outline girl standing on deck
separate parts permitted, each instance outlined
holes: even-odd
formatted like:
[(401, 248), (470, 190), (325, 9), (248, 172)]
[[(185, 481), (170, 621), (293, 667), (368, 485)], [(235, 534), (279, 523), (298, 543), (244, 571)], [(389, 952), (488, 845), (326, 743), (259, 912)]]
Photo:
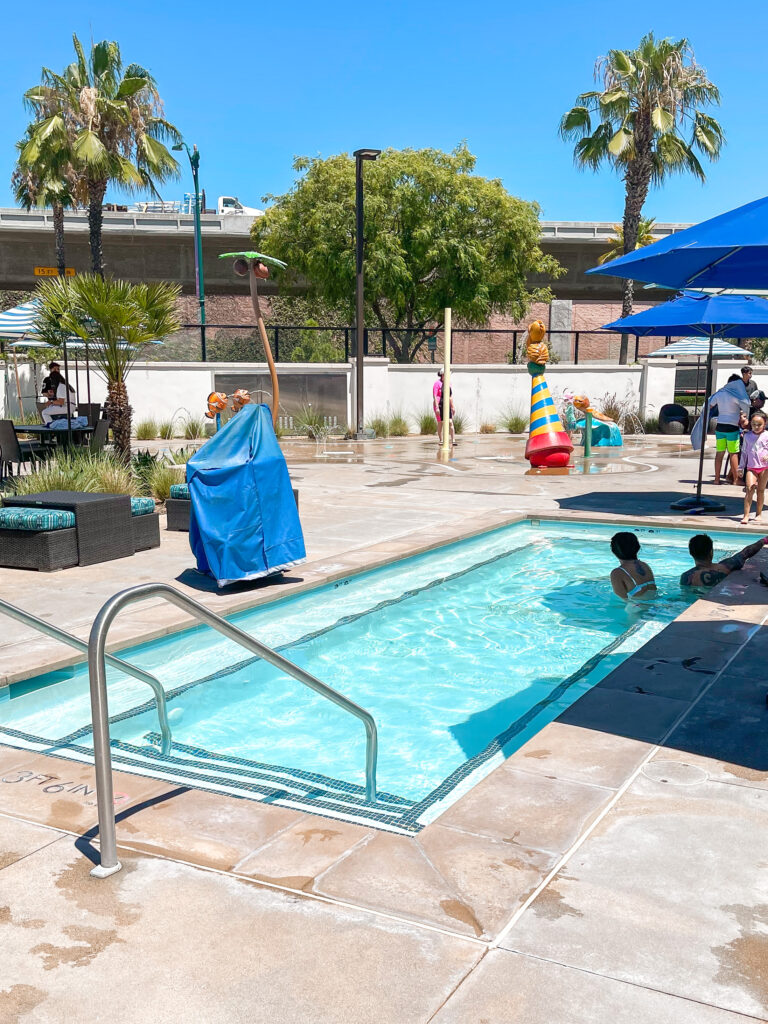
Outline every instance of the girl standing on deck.
[(741, 523), (748, 524), (753, 495), (756, 495), (756, 521), (761, 521), (763, 509), (765, 491), (768, 478), (768, 434), (766, 430), (766, 415), (761, 412), (754, 412), (750, 424), (751, 428), (744, 436), (740, 465), (740, 469), (745, 475), (744, 514)]

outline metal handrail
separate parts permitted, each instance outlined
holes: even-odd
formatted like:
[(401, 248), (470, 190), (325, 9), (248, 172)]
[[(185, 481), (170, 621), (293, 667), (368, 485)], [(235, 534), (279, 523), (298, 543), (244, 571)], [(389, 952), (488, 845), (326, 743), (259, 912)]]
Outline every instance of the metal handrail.
[(100, 843), (100, 864), (90, 872), (97, 877), (105, 877), (119, 870), (121, 866), (118, 859), (113, 794), (105, 663), (105, 648), (108, 631), (118, 612), (128, 605), (153, 597), (162, 597), (234, 642), (239, 644), (361, 720), (366, 730), (366, 800), (376, 803), (377, 729), (373, 716), (348, 698), (294, 664), (231, 623), (167, 584), (151, 583), (136, 586), (118, 593), (104, 604), (93, 623), (88, 644), (88, 658), (93, 728), (95, 769)]
[[(167, 715), (167, 704), (165, 692), (157, 677), (110, 654), (105, 654), (106, 661), (113, 667), (149, 685), (153, 692), (156, 700), (160, 730), (162, 739), (161, 748), (163, 754), (170, 754), (172, 737)], [(24, 624), (81, 652), (87, 654), (89, 649), (88, 643), (40, 618), (29, 613), (5, 601), (0, 600), (0, 611)]]

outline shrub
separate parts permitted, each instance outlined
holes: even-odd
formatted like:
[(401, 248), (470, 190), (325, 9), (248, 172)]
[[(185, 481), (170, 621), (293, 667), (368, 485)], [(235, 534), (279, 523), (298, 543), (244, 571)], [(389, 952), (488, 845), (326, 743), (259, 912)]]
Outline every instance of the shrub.
[(158, 427), (155, 419), (145, 419), (137, 422), (136, 433), (137, 440), (142, 441), (154, 440), (158, 432)]
[(94, 460), (94, 486), (93, 490), (100, 493), (138, 495), (141, 489), (139, 480), (129, 466), (123, 460), (110, 456), (102, 459)]
[(436, 434), (437, 430), (437, 422), (433, 410), (429, 407), (427, 407), (415, 416), (415, 420), (419, 434), (423, 435)]
[(619, 423), (625, 413), (625, 409), (618, 397), (617, 393), (606, 393), (595, 406), (601, 412), (616, 423)]
[(199, 449), (195, 447), (184, 447), (171, 452), (168, 452), (166, 458), (169, 463), (179, 465), (185, 465), (196, 452)]
[(39, 464), (34, 471), (13, 480), (13, 491), (21, 495), (50, 490), (68, 490), (137, 495), (140, 489), (139, 479), (123, 461), (112, 455), (105, 454), (93, 455), (89, 452), (62, 452), (54, 455), (44, 463)]
[(311, 405), (306, 405), (301, 408), (299, 412), (294, 418), (294, 424), (300, 433), (306, 434), (309, 438), (316, 439), (321, 436), (325, 426), (325, 420), (322, 412), (318, 409), (313, 409)]
[(526, 431), (528, 427), (529, 418), (527, 413), (518, 405), (513, 404), (507, 407), (503, 412), (500, 419), (501, 426), (508, 432), (513, 434), (522, 433)]
[(188, 440), (195, 440), (205, 436), (205, 419), (203, 415), (196, 415), (186, 412), (182, 421), (183, 432), (182, 436)]
[(497, 424), (494, 422), (485, 421), (480, 424), (480, 434), (495, 434), (497, 430)]
[(457, 410), (453, 417), (454, 429), (457, 436), (466, 432), (467, 422), (465, 416)]
[(659, 419), (658, 415), (651, 415), (643, 418), (641, 422), (642, 422), (643, 429), (646, 434), (655, 434), (659, 433)]
[(400, 411), (391, 413), (388, 423), (388, 435), (394, 437), (401, 437), (408, 436), (409, 432), (409, 426), (407, 420)]
[(148, 475), (147, 486), (149, 493), (158, 501), (164, 502), (169, 498), (171, 486), (182, 482), (182, 474), (171, 465), (164, 462), (158, 462), (151, 469)]
[(384, 416), (379, 414), (372, 417), (365, 424), (366, 428), (373, 431), (377, 437), (385, 437), (389, 436), (389, 420)]
[(171, 419), (164, 420), (160, 422), (158, 430), (158, 436), (162, 439), (167, 440), (171, 440), (174, 436), (175, 422), (175, 418), (169, 418)]

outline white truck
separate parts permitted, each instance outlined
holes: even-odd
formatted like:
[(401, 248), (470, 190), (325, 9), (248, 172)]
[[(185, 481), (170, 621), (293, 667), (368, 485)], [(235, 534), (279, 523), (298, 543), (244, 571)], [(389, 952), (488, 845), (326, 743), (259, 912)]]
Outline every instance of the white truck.
[(227, 196), (219, 196), (217, 203), (217, 213), (220, 215), (247, 215), (253, 217), (263, 216), (264, 211), (254, 208), (243, 206), (239, 201), (237, 197)]

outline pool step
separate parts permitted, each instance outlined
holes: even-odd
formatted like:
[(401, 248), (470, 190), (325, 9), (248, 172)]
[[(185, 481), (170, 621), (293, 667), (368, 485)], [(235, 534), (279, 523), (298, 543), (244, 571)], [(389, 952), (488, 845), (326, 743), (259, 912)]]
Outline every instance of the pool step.
[(125, 770), (142, 770), (163, 779), (241, 797), (299, 809), (403, 834), (416, 834), (424, 826), (410, 817), (416, 802), (401, 796), (379, 791), (375, 805), (366, 800), (364, 787), (320, 774), (250, 760), (231, 755), (218, 753), (174, 741), (168, 756), (160, 752), (160, 733), (151, 732), (145, 735), (148, 746), (141, 746), (118, 740), (112, 740), (112, 753), (114, 765)]

